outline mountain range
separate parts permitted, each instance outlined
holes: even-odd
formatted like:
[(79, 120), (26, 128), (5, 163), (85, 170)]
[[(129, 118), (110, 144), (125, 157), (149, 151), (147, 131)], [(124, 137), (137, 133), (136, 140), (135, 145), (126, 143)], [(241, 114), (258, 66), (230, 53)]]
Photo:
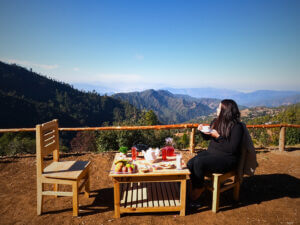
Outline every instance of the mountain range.
[(214, 112), (220, 101), (225, 98), (232, 98), (238, 102), (240, 109), (246, 108), (242, 105), (250, 106), (265, 105), (270, 106), (287, 105), (299, 102), (300, 98), (299, 92), (295, 91), (258, 91), (250, 93), (245, 93), (223, 89), (198, 88), (184, 89), (155, 90), (151, 89), (139, 92), (122, 93), (118, 93), (111, 96), (102, 96), (95, 92), (79, 91), (69, 84), (57, 81), (46, 77), (14, 64), (8, 64), (0, 62), (0, 128), (25, 127), (33, 127), (38, 123), (46, 121), (55, 118), (59, 118), (61, 126), (100, 126), (105, 122), (111, 123), (137, 117), (135, 116), (142, 110), (153, 110), (156, 114), (161, 122), (166, 124), (175, 123), (180, 123), (188, 121), (208, 115)]
[(112, 95), (113, 98), (119, 99), (128, 102), (136, 107), (141, 110), (153, 110), (156, 114), (161, 122), (169, 124), (174, 123), (181, 123), (200, 116), (204, 116), (214, 112), (220, 101), (221, 100), (209, 98), (202, 98), (200, 99), (191, 97), (187, 95), (175, 95), (168, 91), (164, 90), (156, 90), (150, 89), (140, 92), (120, 93)]
[[(287, 105), (294, 104), (300, 102), (300, 91), (287, 91), (265, 90), (259, 90), (251, 92), (243, 92), (229, 89), (219, 88), (213, 88), (209, 87), (203, 88), (177, 88), (165, 87), (160, 90), (165, 90), (170, 92), (176, 95), (178, 94), (202, 99), (203, 98), (226, 99), (233, 99), (240, 105), (251, 107), (261, 106), (270, 107), (277, 107), (283, 105)], [(81, 90), (90, 91), (96, 90), (95, 91), (101, 94), (111, 95), (120, 93), (116, 89), (99, 85), (91, 84), (77, 83), (73, 83), (74, 87)], [(126, 91), (125, 93), (131, 93)], [(143, 90), (139, 91), (142, 92)]]
[(294, 104), (300, 102), (300, 91), (284, 91), (264, 90), (260, 90), (248, 93), (241, 92), (227, 89), (209, 88), (187, 88), (183, 89), (167, 88), (163, 88), (175, 94), (179, 94), (188, 95), (192, 97), (199, 98), (233, 99), (240, 105), (251, 107), (260, 106), (273, 107), (277, 107), (283, 105), (287, 105)]
[(105, 122), (111, 123), (115, 121), (119, 121), (134, 117), (137, 112), (136, 108), (127, 103), (108, 96), (101, 96), (97, 93), (93, 92), (85, 92), (74, 89), (71, 85), (53, 80), (23, 68), (14, 64), (8, 64), (0, 62), (0, 128), (29, 127), (33, 127), (37, 124), (51, 120), (55, 118), (59, 119), (60, 126), (68, 126), (72, 127), (81, 126), (100, 126)]

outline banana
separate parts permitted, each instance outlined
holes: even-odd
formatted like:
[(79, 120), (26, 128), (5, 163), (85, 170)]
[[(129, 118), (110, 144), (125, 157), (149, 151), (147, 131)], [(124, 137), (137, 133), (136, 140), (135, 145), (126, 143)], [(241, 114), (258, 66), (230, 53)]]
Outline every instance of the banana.
[(128, 162), (128, 160), (122, 159), (121, 160), (117, 160), (115, 163), (116, 166), (118, 163), (123, 163), (121, 164), (126, 165)]

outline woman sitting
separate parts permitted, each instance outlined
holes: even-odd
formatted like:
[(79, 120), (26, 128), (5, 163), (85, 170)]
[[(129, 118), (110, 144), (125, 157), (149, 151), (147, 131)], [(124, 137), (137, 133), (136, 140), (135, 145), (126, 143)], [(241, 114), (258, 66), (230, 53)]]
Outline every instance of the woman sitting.
[(198, 199), (204, 190), (204, 175), (207, 173), (224, 173), (233, 169), (237, 166), (243, 134), (243, 128), (240, 122), (240, 113), (236, 101), (226, 99), (221, 102), (217, 110), (217, 118), (212, 121), (210, 131), (203, 131), (203, 125), (199, 124), (198, 128), (202, 133), (203, 138), (210, 141), (207, 151), (202, 151), (196, 156), (189, 160), (187, 166), (191, 172), (190, 179), (191, 177), (192, 189), (190, 195), (191, 200), (195, 200)]

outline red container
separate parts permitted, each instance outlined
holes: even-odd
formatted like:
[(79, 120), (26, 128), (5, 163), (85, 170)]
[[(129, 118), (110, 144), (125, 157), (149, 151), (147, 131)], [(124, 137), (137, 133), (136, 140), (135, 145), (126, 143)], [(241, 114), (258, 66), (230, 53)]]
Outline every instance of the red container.
[(133, 147), (131, 148), (132, 160), (136, 160), (137, 152), (137, 151), (136, 147)]
[(163, 148), (162, 148), (161, 152), (162, 150), (162, 160), (165, 161), (167, 160), (167, 148), (165, 147)]
[(167, 146), (165, 147), (167, 151), (167, 156), (175, 156), (174, 152), (175, 150), (173, 146)]

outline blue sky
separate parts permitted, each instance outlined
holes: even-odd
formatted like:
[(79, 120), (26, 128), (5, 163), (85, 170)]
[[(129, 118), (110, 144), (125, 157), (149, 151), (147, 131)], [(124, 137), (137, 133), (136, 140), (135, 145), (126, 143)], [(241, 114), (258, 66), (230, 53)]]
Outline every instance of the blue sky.
[(32, 1), (0, 0), (0, 60), (21, 65), (47, 76), (83, 87), (102, 87), (112, 91), (130, 91), (151, 88), (173, 87), (178, 88), (212, 87), (248, 91), (262, 89), (285, 90), (300, 90), (300, 1), (280, 0), (201, 1), (150, 0), (94, 1)]

